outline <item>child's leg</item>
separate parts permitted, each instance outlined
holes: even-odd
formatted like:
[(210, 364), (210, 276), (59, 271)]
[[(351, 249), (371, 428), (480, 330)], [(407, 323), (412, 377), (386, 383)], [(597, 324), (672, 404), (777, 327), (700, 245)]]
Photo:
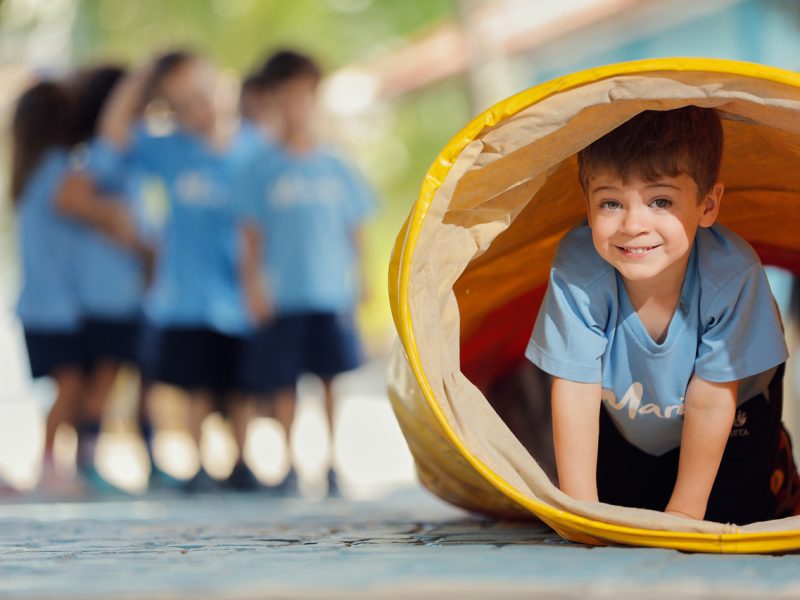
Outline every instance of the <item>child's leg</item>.
[(202, 440), (202, 425), (206, 418), (211, 414), (214, 404), (213, 397), (213, 393), (207, 390), (195, 390), (189, 394), (189, 408), (188, 429), (199, 454)]
[(145, 374), (140, 372), (140, 381), (137, 401), (137, 418), (139, 429), (149, 457), (151, 464), (154, 464), (153, 444), (155, 435), (155, 429), (153, 415), (151, 395), (154, 388), (153, 382), (146, 378)]
[(776, 496), (772, 491), (771, 484), (778, 462), (782, 427), (781, 423), (782, 401), (782, 382), (784, 366), (780, 365), (776, 370), (765, 395), (760, 394), (738, 406), (734, 423), (709, 500), (706, 520), (743, 524), (772, 519), (778, 516), (778, 504)]
[[(358, 368), (362, 363), (362, 351), (354, 317), (351, 313), (319, 313), (309, 316), (310, 333), (305, 354), (306, 370), (318, 375), (322, 380), (324, 392), (324, 399), (330, 435), (330, 456), (331, 470), (334, 463), (334, 447), (335, 401), (332, 384), (335, 376)], [(333, 482), (333, 473), (328, 477)]]
[(800, 476), (794, 461), (792, 443), (788, 431), (782, 426), (775, 469), (771, 478), (771, 491), (775, 496), (777, 505), (776, 512), (776, 518), (780, 518), (800, 515)]
[(45, 436), (44, 459), (46, 464), (53, 464), (54, 460), (53, 453), (55, 437), (58, 427), (63, 424), (69, 424), (74, 426), (78, 401), (84, 382), (84, 376), (81, 368), (72, 366), (58, 368), (52, 375), (57, 387), (57, 397), (46, 419)]
[(94, 460), (94, 455), (103, 415), (119, 370), (119, 363), (114, 360), (106, 359), (98, 362), (88, 376), (84, 394), (81, 400), (80, 419), (77, 429), (78, 437), (78, 466), (92, 466)]
[(239, 460), (242, 460), (244, 452), (249, 424), (255, 413), (255, 403), (251, 396), (244, 394), (232, 394), (226, 403), (228, 408), (229, 417), (232, 431), (239, 455)]
[(295, 418), (296, 402), (296, 392), (294, 387), (286, 387), (273, 393), (271, 403), (275, 419), (279, 422), (285, 432), (287, 447), (287, 451), (291, 454), (291, 429)]
[(324, 401), (330, 438), (332, 447), (333, 443), (335, 416), (334, 410), (335, 410), (334, 402), (335, 400), (333, 390), (333, 379), (329, 377), (322, 378)]

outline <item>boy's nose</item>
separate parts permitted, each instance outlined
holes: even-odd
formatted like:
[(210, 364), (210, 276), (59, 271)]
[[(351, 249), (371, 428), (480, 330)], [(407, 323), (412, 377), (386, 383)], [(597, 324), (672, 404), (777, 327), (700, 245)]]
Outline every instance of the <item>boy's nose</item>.
[(630, 236), (635, 236), (647, 231), (648, 226), (646, 216), (639, 207), (634, 206), (629, 208), (625, 211), (621, 225), (622, 232)]

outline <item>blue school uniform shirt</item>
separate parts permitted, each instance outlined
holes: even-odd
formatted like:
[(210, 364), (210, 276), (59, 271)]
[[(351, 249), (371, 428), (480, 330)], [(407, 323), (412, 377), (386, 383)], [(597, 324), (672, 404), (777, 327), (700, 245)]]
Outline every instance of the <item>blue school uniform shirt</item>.
[[(87, 230), (80, 243), (79, 249), (78, 290), (85, 317), (105, 319), (137, 319), (140, 315), (146, 284), (143, 261), (135, 252), (121, 246), (99, 231)], [(107, 163), (115, 158), (114, 153), (105, 143), (95, 140), (75, 150), (75, 170), (90, 178), (106, 201), (118, 203), (124, 208), (136, 225), (141, 239), (148, 239), (151, 235), (146, 226), (143, 189), (146, 174), (128, 165), (124, 165), (118, 177), (109, 177)]]
[(764, 392), (765, 396), (776, 366), (785, 361), (788, 355), (776, 307), (763, 269), (754, 251), (744, 240), (720, 224), (698, 230), (689, 259), (678, 305), (663, 343), (657, 344), (649, 335), (632, 306), (618, 272), (598, 255), (592, 242), (590, 228), (584, 224), (570, 231), (559, 244), (551, 271), (548, 287), (526, 351), (527, 358), (551, 375), (571, 381), (602, 384), (602, 402), (621, 434), (631, 443), (651, 455), (662, 455), (680, 445), (685, 390), (693, 374), (712, 383), (739, 380), (738, 404)]
[(240, 151), (251, 156), (260, 151), (266, 147), (272, 147), (274, 143), (270, 135), (259, 126), (258, 123), (246, 118), (242, 118), (239, 125)]
[(356, 304), (358, 291), (358, 268), (353, 236), (357, 227), (373, 209), (373, 196), (367, 185), (356, 172), (329, 150), (320, 148), (303, 155), (295, 155), (273, 144), (264, 148), (241, 175), (236, 193), (241, 217), (256, 224), (262, 235), (262, 261), (271, 296), (279, 314), (310, 312), (342, 313), (352, 310)]
[(31, 174), (17, 202), (17, 229), (20, 248), (22, 283), (16, 309), (17, 314), (26, 330), (47, 333), (69, 333), (79, 330), (81, 313), (76, 283), (77, 255), (78, 245), (85, 230), (78, 223), (59, 213), (55, 205), (58, 189), (69, 170), (69, 157), (66, 149), (54, 149), (45, 154), (37, 168)]
[(131, 144), (124, 157), (124, 164), (157, 176), (163, 181), (169, 204), (169, 214), (162, 235), (152, 288), (146, 297), (145, 309), (148, 316), (157, 325), (164, 327), (205, 327), (231, 335), (240, 335), (246, 332), (248, 324), (238, 276), (241, 247), (233, 205), (232, 187), (235, 175), (254, 150), (253, 138), (237, 134), (224, 153), (209, 147), (205, 140), (181, 130), (165, 135), (151, 135), (143, 125), (135, 129)]

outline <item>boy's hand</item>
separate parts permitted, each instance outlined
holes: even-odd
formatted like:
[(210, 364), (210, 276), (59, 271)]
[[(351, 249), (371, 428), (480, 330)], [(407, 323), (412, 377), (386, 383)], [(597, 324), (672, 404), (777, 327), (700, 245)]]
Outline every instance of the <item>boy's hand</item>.
[(694, 375), (686, 390), (684, 422), (681, 441), (678, 475), (672, 495), (665, 512), (700, 520), (704, 519), (708, 501), (730, 433), (735, 415), (738, 386), (738, 381), (719, 383), (705, 381)]
[(258, 327), (271, 321), (275, 313), (275, 307), (270, 295), (265, 293), (256, 286), (247, 292), (247, 301), (251, 316), (254, 322)]
[(243, 240), (243, 248), (240, 267), (240, 282), (244, 295), (244, 300), (253, 322), (257, 326), (263, 325), (272, 320), (275, 314), (275, 304), (262, 271), (262, 262), (260, 249), (262, 241), (259, 229), (250, 222), (240, 227)]
[(601, 383), (588, 384), (574, 382), (554, 377), (552, 389), (553, 434), (560, 490), (577, 500), (598, 501), (596, 476), (599, 432), (599, 413), (601, 402)]

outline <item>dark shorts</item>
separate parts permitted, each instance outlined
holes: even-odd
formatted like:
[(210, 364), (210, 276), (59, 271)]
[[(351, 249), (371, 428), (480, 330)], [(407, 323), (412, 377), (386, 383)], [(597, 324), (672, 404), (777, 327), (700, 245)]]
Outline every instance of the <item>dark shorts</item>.
[(153, 345), (152, 355), (144, 361), (149, 364), (148, 373), (155, 380), (181, 388), (189, 392), (207, 391), (218, 395), (236, 391), (237, 387), (236, 380), (242, 345), (242, 339), (205, 328), (176, 328), (170, 327), (155, 331), (151, 330), (145, 334)]
[(361, 363), (361, 347), (353, 315), (329, 313), (300, 313), (280, 316), (254, 334), (246, 343), (240, 371), (240, 382), (244, 390), (255, 393), (264, 394), (294, 386), (301, 375), (307, 373), (314, 374), (326, 379), (358, 367)]
[(88, 366), (103, 360), (110, 360), (138, 365), (140, 361), (140, 338), (142, 327), (140, 318), (134, 318), (117, 320), (93, 318), (84, 320), (83, 332), (86, 348)]
[[(770, 486), (772, 476), (778, 466), (780, 454), (783, 364), (777, 370), (769, 386), (769, 400), (762, 394), (748, 400), (737, 407), (736, 418), (709, 499), (705, 520), (729, 523), (743, 524), (787, 516), (777, 513), (778, 501)], [(626, 441), (616, 428), (606, 410), (601, 408), (597, 477), (598, 494), (601, 502), (618, 505), (663, 511), (669, 501), (677, 476), (680, 447), (660, 456), (651, 456)]]
[(25, 329), (24, 334), (32, 377), (36, 378), (46, 376), (50, 376), (60, 369), (73, 367), (83, 369), (86, 359), (86, 352), (82, 332), (66, 333), (59, 333), (45, 332)]

